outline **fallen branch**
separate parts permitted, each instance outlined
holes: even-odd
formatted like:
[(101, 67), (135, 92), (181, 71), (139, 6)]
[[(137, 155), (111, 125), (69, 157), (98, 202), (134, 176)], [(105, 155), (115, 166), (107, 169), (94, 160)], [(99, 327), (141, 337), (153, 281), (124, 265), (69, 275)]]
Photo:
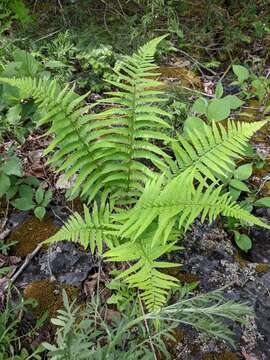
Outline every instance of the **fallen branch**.
[(7, 229), (2, 232), (0, 232), (0, 240), (4, 240), (9, 234), (11, 231), (10, 229)]
[(9, 209), (9, 202), (7, 199), (7, 203), (5, 211), (3, 220), (0, 226), (0, 233), (3, 229), (4, 231), (4, 228), (7, 222)]
[(20, 267), (9, 280), (4, 286), (4, 291), (6, 291), (10, 284), (13, 284), (21, 273), (22, 273), (34, 256), (38, 253), (42, 246), (42, 243), (38, 244), (40, 245), (35, 246), (37, 247), (33, 250), (33, 252), (27, 255), (23, 263)]

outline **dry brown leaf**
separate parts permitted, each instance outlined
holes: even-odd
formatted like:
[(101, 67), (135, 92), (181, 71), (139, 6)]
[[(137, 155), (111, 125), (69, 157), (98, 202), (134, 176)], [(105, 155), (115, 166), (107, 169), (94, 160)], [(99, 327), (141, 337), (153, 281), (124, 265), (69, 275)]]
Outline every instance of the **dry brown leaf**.
[(105, 320), (109, 321), (110, 322), (112, 321), (113, 317), (118, 317), (120, 316), (120, 312), (117, 311), (112, 309), (107, 309), (105, 315)]
[(91, 281), (87, 280), (84, 283), (84, 292), (87, 297), (92, 296), (95, 292), (96, 287), (97, 283), (97, 278), (94, 279), (90, 280)]

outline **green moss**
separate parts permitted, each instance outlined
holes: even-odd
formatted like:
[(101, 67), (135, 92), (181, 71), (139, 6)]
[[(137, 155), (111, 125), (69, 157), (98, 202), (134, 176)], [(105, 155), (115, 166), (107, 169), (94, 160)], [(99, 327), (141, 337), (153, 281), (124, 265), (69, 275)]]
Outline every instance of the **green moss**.
[(17, 229), (10, 235), (8, 241), (17, 241), (17, 243), (13, 250), (13, 254), (16, 256), (23, 257), (32, 252), (38, 244), (44, 241), (57, 232), (57, 227), (53, 224), (51, 219), (46, 218), (41, 221), (34, 216), (26, 221)]
[(248, 261), (242, 258), (238, 251), (234, 253), (234, 258), (237, 263), (239, 263), (239, 264), (241, 268), (245, 268), (248, 264)]
[(255, 272), (262, 273), (263, 273), (267, 272), (269, 268), (269, 264), (262, 263), (258, 263), (260, 264), (257, 264), (255, 270), (257, 271)]
[(57, 315), (57, 310), (63, 307), (62, 293), (62, 289), (65, 289), (69, 298), (69, 299), (73, 300), (77, 297), (78, 289), (74, 287), (64, 285), (59, 285), (55, 283), (51, 282), (48, 279), (35, 281), (27, 285), (23, 293), (25, 299), (33, 299), (37, 301), (38, 305), (33, 309), (33, 313), (36, 318), (38, 318), (46, 311), (48, 311), (49, 317), (53, 317)]
[(179, 270), (179, 267), (174, 267), (170, 268), (163, 269), (163, 271), (167, 274), (173, 276), (178, 279), (181, 283), (185, 283), (187, 284), (200, 281), (199, 280), (199, 278), (197, 275), (193, 274), (186, 274), (181, 272), (181, 270)]
[(184, 283), (189, 284), (194, 282), (198, 282), (199, 281), (199, 277), (197, 275), (193, 274), (186, 274), (180, 273), (176, 276), (180, 281), (182, 283)]

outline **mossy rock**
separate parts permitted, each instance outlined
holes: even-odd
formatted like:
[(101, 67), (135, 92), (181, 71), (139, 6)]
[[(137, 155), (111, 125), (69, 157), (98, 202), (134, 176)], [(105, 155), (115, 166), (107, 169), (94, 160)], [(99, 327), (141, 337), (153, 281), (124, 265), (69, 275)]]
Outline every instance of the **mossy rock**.
[(56, 233), (58, 229), (53, 223), (51, 219), (47, 218), (40, 220), (32, 216), (31, 218), (27, 220), (12, 233), (7, 241), (18, 241), (13, 250), (13, 255), (20, 257), (25, 257), (35, 249), (37, 245)]
[(48, 311), (49, 318), (57, 316), (57, 310), (63, 308), (62, 290), (64, 289), (67, 293), (69, 299), (72, 301), (77, 298), (78, 293), (78, 289), (74, 287), (63, 285), (59, 285), (54, 283), (47, 279), (35, 281), (27, 285), (23, 292), (24, 299), (33, 299), (37, 301), (38, 305), (32, 309), (33, 314), (35, 318), (39, 318), (46, 311)]

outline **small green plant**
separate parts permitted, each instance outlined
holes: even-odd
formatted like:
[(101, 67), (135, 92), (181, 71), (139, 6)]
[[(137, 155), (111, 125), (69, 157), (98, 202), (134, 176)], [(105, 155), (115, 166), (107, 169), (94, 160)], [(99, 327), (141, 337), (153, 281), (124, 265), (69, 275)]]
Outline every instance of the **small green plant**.
[(232, 83), (239, 85), (244, 96), (248, 99), (255, 95), (258, 99), (261, 104), (265, 101), (269, 90), (269, 86), (270, 84), (269, 79), (263, 76), (258, 76), (252, 73), (245, 67), (241, 65), (233, 65), (233, 71), (237, 78), (237, 80)]
[(0, 4), (0, 34), (8, 30), (11, 26), (14, 21), (18, 21), (22, 24), (26, 24), (30, 22), (31, 21), (31, 17), (29, 15), (29, 11), (22, 0), (2, 0)]
[(41, 360), (41, 356), (39, 355), (43, 350), (40, 346), (34, 351), (30, 355), (28, 350), (22, 347), (21, 341), (23, 336), (28, 336), (35, 335), (41, 325), (44, 321), (44, 319), (39, 320), (36, 326), (22, 336), (18, 334), (18, 329), (22, 319), (23, 314), (27, 306), (35, 306), (35, 302), (31, 300), (26, 301), (21, 297), (17, 298), (16, 300), (12, 299), (12, 288), (9, 286), (5, 298), (4, 303), (1, 307), (0, 316), (0, 360), (7, 360), (11, 359), (18, 360), (25, 360), (30, 359)]
[(250, 193), (251, 191), (248, 186), (244, 183), (244, 181), (249, 179), (252, 174), (252, 163), (246, 163), (248, 164), (241, 165), (234, 170), (230, 179), (228, 182), (229, 186), (229, 189), (231, 196), (234, 200), (238, 199), (241, 193), (241, 192)]
[[(224, 183), (229, 186), (229, 190), (232, 199), (237, 200), (241, 197), (241, 204), (243, 208), (247, 211), (251, 213), (254, 207), (269, 207), (270, 203), (268, 197), (257, 199), (257, 191), (244, 182), (250, 178), (252, 174), (253, 167), (253, 163), (247, 163), (239, 166), (232, 172), (230, 177)], [(240, 249), (246, 252), (252, 248), (252, 241), (248, 235), (244, 232), (247, 227), (247, 223), (245, 221), (229, 218), (225, 226), (233, 232), (235, 242)]]
[(16, 244), (18, 242), (16, 241), (11, 241), (7, 243), (3, 241), (5, 240), (0, 240), (0, 254), (2, 254), (6, 256), (8, 255), (10, 248)]
[(110, 85), (105, 83), (103, 80), (114, 80), (113, 67), (116, 62), (116, 55), (113, 51), (111, 46), (100, 45), (99, 47), (95, 48), (90, 48), (78, 53), (75, 59), (79, 60), (82, 70), (82, 74), (78, 76), (77, 84), (80, 88), (89, 89), (93, 92), (99, 93), (105, 90), (110, 90)]
[[(40, 116), (36, 106), (30, 98), (22, 101), (16, 88), (3, 83), (0, 87), (0, 139), (3, 140), (10, 139), (15, 140), (21, 143), (24, 143), (26, 137), (34, 128)], [(14, 77), (29, 76), (34, 78), (35, 76), (50, 77), (49, 73), (44, 71), (42, 65), (38, 62), (35, 59), (31, 54), (23, 50), (15, 49), (12, 53), (13, 61), (10, 61), (3, 64), (0, 70), (0, 75), (7, 77)]]
[(102, 44), (98, 46), (94, 43), (86, 45), (81, 41), (80, 41), (68, 31), (58, 33), (52, 41), (44, 42), (44, 44), (33, 51), (36, 57), (40, 59), (44, 65), (44, 67), (52, 73), (56, 79), (65, 84), (68, 81), (76, 81), (76, 87), (81, 91), (88, 91), (100, 93), (105, 90), (110, 90), (110, 85), (105, 83), (103, 79), (113, 79), (113, 68), (118, 57), (111, 46)]
[(33, 210), (36, 217), (41, 220), (45, 216), (46, 208), (50, 202), (52, 198), (52, 191), (49, 189), (45, 191), (45, 190), (40, 187), (35, 191), (33, 191), (33, 188), (27, 184), (19, 186), (19, 196), (14, 200), (10, 203), (16, 208), (24, 211), (29, 210)]
[[(239, 109), (244, 103), (241, 99), (235, 95), (228, 95), (223, 97), (223, 87), (221, 82), (218, 82), (215, 91), (215, 98), (208, 100), (202, 97), (197, 99), (192, 106), (191, 111), (196, 114), (203, 115), (208, 123), (221, 121), (230, 117), (231, 111)], [(186, 126), (196, 126), (198, 130), (204, 126), (202, 120), (196, 117), (189, 117), (186, 121)]]
[[(227, 319), (243, 323), (244, 316), (252, 315), (250, 308), (244, 304), (237, 304), (231, 301), (225, 301), (220, 290), (192, 297), (189, 292), (194, 286), (181, 287), (178, 294), (179, 299), (175, 304), (165, 307), (158, 313), (143, 313), (136, 305), (128, 311), (115, 312), (109, 321), (104, 316), (107, 309), (103, 309), (98, 299), (93, 297), (85, 310), (76, 307), (74, 301), (71, 305), (64, 290), (63, 297), (64, 308), (58, 311), (58, 316), (50, 321), (57, 326), (56, 344), (43, 343), (44, 348), (49, 351), (50, 358), (56, 360), (62, 360), (75, 358), (80, 359), (127, 359), (132, 358), (138, 360), (143, 358), (148, 359), (156, 358), (157, 354), (162, 354), (167, 360), (171, 358), (165, 343), (166, 339), (173, 339), (172, 331), (182, 324), (193, 326), (198, 330), (204, 332), (210, 336), (215, 336), (227, 341), (233, 346), (232, 332), (226, 323)], [(159, 323), (157, 331), (156, 324)]]
[[(134, 303), (136, 307), (136, 300), (137, 296), (136, 292), (132, 289), (128, 288), (127, 284), (119, 280), (115, 279), (113, 279), (110, 283), (106, 285), (107, 288), (113, 291), (113, 293), (107, 300), (107, 304), (114, 304), (120, 312), (128, 310), (130, 305), (134, 306)], [(113, 271), (112, 271), (110, 275), (114, 278), (120, 275), (121, 271), (117, 270)]]
[(0, 197), (4, 197), (8, 201), (16, 208), (20, 210), (34, 210), (34, 214), (40, 219), (44, 217), (47, 205), (49, 204), (52, 198), (52, 191), (49, 189), (45, 191), (40, 187), (40, 183), (38, 179), (32, 176), (24, 177), (21, 163), (19, 158), (14, 153), (12, 148), (8, 150), (7, 155), (0, 155)]
[(70, 304), (65, 291), (63, 291), (63, 298), (64, 308), (58, 311), (58, 317), (51, 319), (52, 323), (57, 326), (56, 340), (56, 344), (43, 343), (44, 348), (49, 351), (50, 359), (58, 360), (71, 359), (114, 359), (127, 359), (132, 356), (135, 359), (147, 358), (152, 359), (153, 355), (150, 344), (156, 348), (156, 351), (168, 355), (164, 341), (166, 337), (170, 337), (170, 328), (162, 328), (159, 332), (154, 335), (148, 334), (149, 328), (153, 329), (152, 324), (148, 324), (148, 331), (145, 329), (144, 316), (139, 317), (135, 307), (128, 315), (114, 311), (114, 315), (110, 319), (106, 319), (105, 315), (107, 309), (103, 309), (99, 301), (96, 297), (92, 297), (85, 310), (76, 307), (74, 302)]

